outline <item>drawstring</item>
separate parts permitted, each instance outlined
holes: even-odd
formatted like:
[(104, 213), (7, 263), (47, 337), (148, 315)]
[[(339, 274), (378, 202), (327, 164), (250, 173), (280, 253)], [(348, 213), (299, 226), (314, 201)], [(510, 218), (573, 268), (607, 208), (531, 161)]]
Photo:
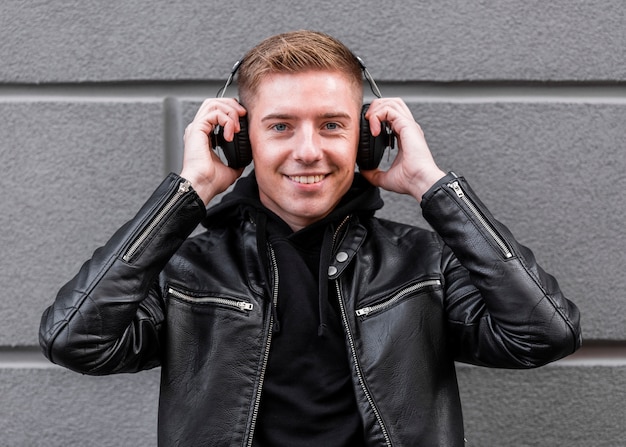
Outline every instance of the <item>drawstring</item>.
[(319, 291), (318, 295), (319, 317), (318, 336), (323, 336), (326, 328), (326, 319), (329, 305), (328, 292), (328, 270), (330, 262), (330, 258), (332, 253), (333, 237), (331, 225), (328, 225), (324, 233), (320, 253), (319, 276)]
[(266, 233), (267, 216), (262, 212), (258, 210), (256, 215), (257, 219), (257, 248), (262, 264), (262, 271), (265, 277), (264, 280), (266, 287), (266, 292), (270, 298), (273, 321), (273, 333), (276, 334), (280, 333), (280, 322), (275, 302), (274, 301), (274, 294), (272, 288), (272, 283), (269, 278), (269, 272), (274, 270), (274, 266), (270, 266), (269, 259), (268, 245)]
[[(327, 325), (329, 301), (328, 292), (329, 284), (328, 273), (333, 247), (333, 232), (332, 225), (327, 225), (324, 231), (320, 250), (318, 284), (318, 309), (319, 315), (318, 336), (324, 336)], [(268, 249), (269, 245), (267, 239), (267, 216), (262, 211), (258, 211), (256, 216), (257, 224), (257, 248), (262, 264), (262, 270), (265, 277), (266, 291), (271, 300), (271, 310), (274, 323), (273, 328), (273, 333), (276, 334), (280, 333), (281, 327), (276, 304), (274, 300), (274, 292), (271, 288), (279, 286), (270, 280), (270, 273), (275, 267), (270, 264), (270, 254)]]

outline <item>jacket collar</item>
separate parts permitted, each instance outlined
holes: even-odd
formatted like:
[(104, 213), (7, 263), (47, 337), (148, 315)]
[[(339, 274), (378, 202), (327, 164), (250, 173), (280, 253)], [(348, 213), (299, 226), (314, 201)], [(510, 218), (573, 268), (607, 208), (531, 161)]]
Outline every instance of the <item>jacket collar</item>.
[[(232, 191), (224, 196), (220, 203), (208, 209), (203, 225), (208, 227), (217, 214), (221, 220), (232, 218), (239, 219), (255, 215), (259, 210), (270, 218), (283, 222), (281, 218), (261, 204), (254, 170), (249, 175), (238, 180)], [(384, 205), (379, 189), (368, 182), (357, 171), (351, 187), (334, 210), (326, 217), (299, 231), (306, 232), (325, 225), (330, 222), (340, 220), (349, 214), (366, 215), (372, 215)]]

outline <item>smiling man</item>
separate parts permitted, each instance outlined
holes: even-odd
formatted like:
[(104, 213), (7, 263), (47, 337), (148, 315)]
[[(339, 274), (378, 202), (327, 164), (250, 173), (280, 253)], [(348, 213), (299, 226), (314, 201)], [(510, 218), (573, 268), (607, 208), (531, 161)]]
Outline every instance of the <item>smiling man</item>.
[[(264, 446), (462, 446), (465, 440), (454, 364), (455, 360), (488, 367), (533, 368), (574, 353), (581, 341), (578, 308), (563, 296), (556, 280), (539, 267), (531, 251), (518, 243), (504, 225), (495, 219), (462, 178), (442, 171), (435, 162), (420, 127), (400, 98), (379, 98), (362, 108), (362, 64), (340, 41), (319, 32), (301, 31), (272, 36), (247, 53), (238, 69), (240, 102), (232, 98), (206, 99), (185, 131), (183, 168), (180, 175), (170, 174), (138, 213), (89, 259), (43, 314), (40, 330), (41, 345), (49, 360), (80, 372), (95, 375), (137, 371), (160, 366), (159, 445)], [(383, 205), (378, 188), (412, 196), (432, 227), (432, 231), (376, 218), (374, 213)], [(387, 171), (368, 165), (357, 174), (355, 164), (371, 153), (371, 138), (378, 138), (391, 128), (398, 141), (398, 154)], [(254, 161), (254, 172), (239, 181), (219, 204), (205, 208), (240, 177), (244, 168), (223, 163), (213, 149), (216, 130), (223, 142)], [(200, 222), (206, 231), (188, 237)]]
[(361, 98), (355, 94), (355, 81), (340, 72), (307, 71), (300, 73), (271, 75), (260, 85), (254, 98), (249, 105), (250, 138), (261, 203), (281, 217), (295, 232), (328, 215), (336, 206), (352, 184), (359, 134)]

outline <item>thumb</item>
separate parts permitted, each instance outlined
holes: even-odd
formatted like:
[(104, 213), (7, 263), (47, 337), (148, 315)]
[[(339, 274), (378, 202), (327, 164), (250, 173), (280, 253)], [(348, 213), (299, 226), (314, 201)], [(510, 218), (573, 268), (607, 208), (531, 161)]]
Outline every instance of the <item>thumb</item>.
[(363, 177), (370, 183), (375, 186), (382, 186), (382, 177), (385, 171), (382, 171), (378, 168), (370, 170), (361, 170), (360, 172)]

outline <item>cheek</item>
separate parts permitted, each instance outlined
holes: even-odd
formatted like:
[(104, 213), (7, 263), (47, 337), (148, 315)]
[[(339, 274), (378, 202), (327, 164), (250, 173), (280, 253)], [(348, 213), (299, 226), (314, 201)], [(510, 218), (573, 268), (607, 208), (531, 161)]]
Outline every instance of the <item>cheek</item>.
[(344, 164), (350, 164), (354, 166), (356, 163), (357, 156), (359, 149), (359, 144), (358, 139), (353, 140), (348, 144), (346, 146), (345, 150), (342, 155), (342, 159)]
[(265, 164), (269, 162), (269, 156), (268, 152), (262, 149), (266, 146), (260, 137), (259, 132), (252, 128), (249, 128), (249, 133), (248, 138), (251, 148), (251, 150), (255, 164)]
[(248, 139), (250, 143), (253, 159), (256, 164), (270, 165), (278, 163), (283, 156), (282, 152), (284, 152), (278, 142), (270, 140), (267, 134), (263, 132), (263, 130), (258, 128), (258, 126), (248, 126)]
[(274, 169), (284, 161), (284, 155), (276, 145), (265, 145), (261, 142), (257, 142), (256, 144), (253, 144), (252, 149), (253, 160), (255, 165), (255, 170), (270, 170)]

